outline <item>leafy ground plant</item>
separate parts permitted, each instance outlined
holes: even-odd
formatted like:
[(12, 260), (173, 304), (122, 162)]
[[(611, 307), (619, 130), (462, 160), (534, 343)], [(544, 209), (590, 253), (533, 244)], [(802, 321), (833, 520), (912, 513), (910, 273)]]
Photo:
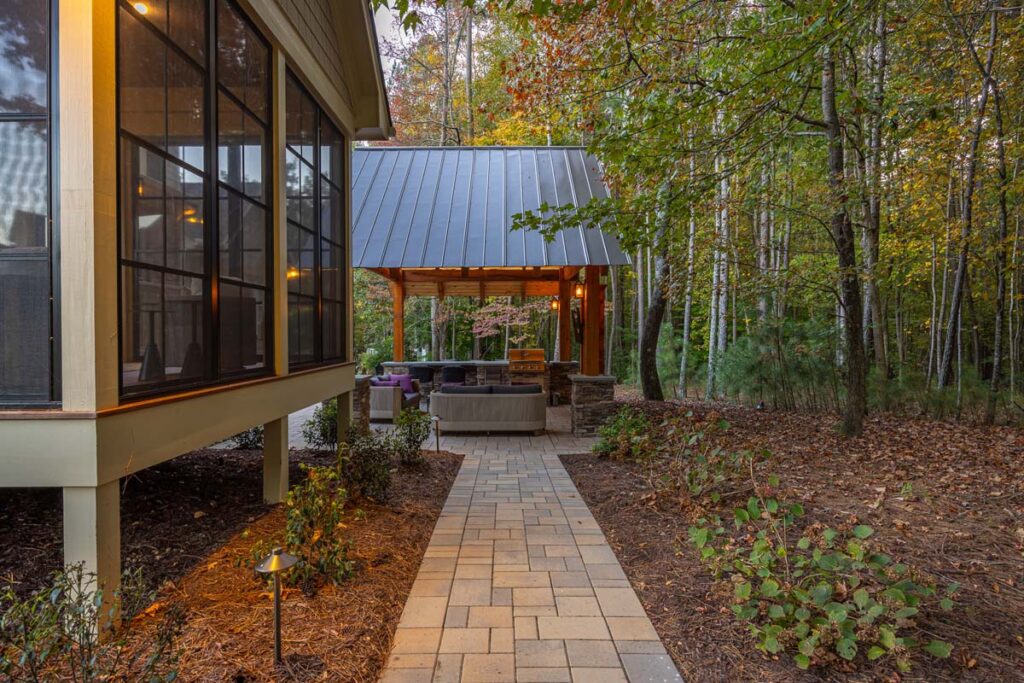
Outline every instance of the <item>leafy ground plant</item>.
[(258, 450), (263, 448), (264, 434), (264, 428), (262, 424), (257, 426), (236, 434), (231, 440), (234, 448), (242, 450)]
[[(168, 683), (177, 679), (177, 655), (175, 643), (184, 622), (182, 610), (173, 608), (168, 609), (143, 647), (127, 647), (133, 624), (132, 617), (153, 600), (153, 595), (144, 590), (139, 572), (128, 572), (123, 576), (121, 588), (108, 600), (96, 585), (95, 576), (84, 571), (82, 565), (71, 565), (53, 575), (51, 585), (21, 598), (10, 583), (0, 589), (0, 672), (7, 681), (40, 683), (59, 680), (77, 683), (98, 683), (102, 681), (146, 681), (150, 683)], [(121, 627), (114, 626), (118, 613), (123, 619)]]
[(371, 430), (365, 433), (352, 429), (347, 436), (347, 444), (343, 444), (339, 454), (339, 465), (345, 482), (353, 492), (379, 502), (387, 501), (391, 485), (392, 473), (392, 461), (399, 448), (397, 437), (392, 433)]
[(636, 459), (649, 451), (648, 437), (651, 426), (646, 415), (634, 407), (627, 405), (621, 408), (608, 422), (599, 429), (598, 434), (599, 439), (592, 449), (595, 454), (615, 460), (631, 460)]
[(949, 657), (952, 645), (933, 639), (921, 644), (911, 635), (917, 631), (916, 619), (924, 606), (951, 610), (957, 586), (949, 586), (939, 600), (933, 583), (916, 575), (911, 567), (895, 562), (872, 543), (873, 528), (861, 524), (844, 531), (811, 524), (797, 534), (798, 520), (805, 514), (801, 505), (778, 500), (767, 493), (778, 488), (778, 479), (769, 477), (767, 486), (757, 486), (745, 505), (731, 512), (736, 533), (728, 533), (719, 516), (706, 517), (690, 528), (690, 540), (718, 577), (728, 580), (733, 588), (733, 614), (749, 625), (760, 649), (769, 654), (789, 653), (799, 668), (855, 661), (860, 653), (872, 661), (888, 656), (900, 671), (909, 671), (911, 652), (920, 649), (939, 658)]

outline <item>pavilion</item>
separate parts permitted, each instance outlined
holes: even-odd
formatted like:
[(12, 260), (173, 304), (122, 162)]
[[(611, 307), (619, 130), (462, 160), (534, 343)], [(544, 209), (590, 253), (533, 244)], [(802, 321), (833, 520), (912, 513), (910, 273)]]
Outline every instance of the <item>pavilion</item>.
[(393, 296), (394, 316), (393, 359), (404, 361), (404, 299), (413, 296), (504, 296), (549, 297), (558, 302), (558, 360), (571, 360), (572, 298), (579, 298), (582, 328), (580, 370), (583, 375), (599, 375), (603, 373), (605, 286), (601, 281), (610, 266), (630, 263), (615, 238), (592, 226), (559, 231), (550, 242), (536, 231), (512, 230), (515, 214), (571, 204), (577, 208), (609, 195), (597, 160), (578, 147), (466, 147), (432, 148), (367, 147), (354, 150), (352, 174), (352, 267), (371, 270), (387, 279)]

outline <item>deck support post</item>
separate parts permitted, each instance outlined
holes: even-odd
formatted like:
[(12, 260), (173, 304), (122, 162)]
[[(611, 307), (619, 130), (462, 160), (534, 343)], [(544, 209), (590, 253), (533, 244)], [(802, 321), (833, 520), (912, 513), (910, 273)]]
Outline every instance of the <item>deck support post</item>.
[[(121, 559), (120, 516), (120, 481), (116, 479), (96, 487), (63, 487), (63, 537), (65, 566), (81, 564), (86, 578), (95, 579), (94, 587), (103, 591), (103, 604), (100, 612), (102, 621), (98, 626), (102, 629), (112, 622), (106, 620), (114, 603), (114, 597), (120, 586)], [(115, 611), (111, 620), (115, 626), (120, 620), (120, 613)]]
[(402, 282), (391, 282), (390, 286), (393, 302), (393, 353), (392, 360), (396, 362), (404, 362), (404, 320), (405, 294)]
[(353, 420), (353, 392), (347, 392), (336, 397), (337, 407), (337, 422), (338, 448), (344, 442)]
[(289, 485), (288, 416), (283, 416), (264, 425), (263, 454), (263, 501), (268, 504), (276, 504), (284, 501), (287, 496)]

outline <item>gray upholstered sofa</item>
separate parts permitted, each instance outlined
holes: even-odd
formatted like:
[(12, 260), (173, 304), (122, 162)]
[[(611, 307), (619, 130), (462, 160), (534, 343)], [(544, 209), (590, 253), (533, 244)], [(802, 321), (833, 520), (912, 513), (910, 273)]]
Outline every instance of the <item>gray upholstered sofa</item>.
[(482, 386), (445, 386), (430, 394), (430, 414), (439, 418), (439, 429), (443, 432), (500, 432), (521, 431), (540, 432), (546, 428), (546, 413), (547, 395), (539, 385), (486, 385)]

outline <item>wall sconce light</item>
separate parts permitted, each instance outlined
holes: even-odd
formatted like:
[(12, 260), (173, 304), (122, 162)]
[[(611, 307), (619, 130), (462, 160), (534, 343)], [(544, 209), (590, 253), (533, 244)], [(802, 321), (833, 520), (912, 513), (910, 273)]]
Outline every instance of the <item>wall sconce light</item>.
[(574, 297), (581, 300), (584, 296), (584, 285), (581, 283), (576, 283), (574, 287)]
[(550, 310), (557, 312), (559, 309), (560, 303), (558, 298), (552, 298), (550, 302)]
[(299, 278), (300, 274), (299, 270), (296, 266), (291, 266), (287, 268), (286, 274), (287, 280), (294, 280)]
[(256, 566), (256, 572), (263, 574), (270, 574), (273, 578), (274, 612), (274, 661), (279, 665), (282, 661), (281, 624), (281, 616), (280, 573), (290, 568), (299, 562), (298, 558), (283, 552), (281, 547), (273, 548), (272, 554), (267, 557)]

